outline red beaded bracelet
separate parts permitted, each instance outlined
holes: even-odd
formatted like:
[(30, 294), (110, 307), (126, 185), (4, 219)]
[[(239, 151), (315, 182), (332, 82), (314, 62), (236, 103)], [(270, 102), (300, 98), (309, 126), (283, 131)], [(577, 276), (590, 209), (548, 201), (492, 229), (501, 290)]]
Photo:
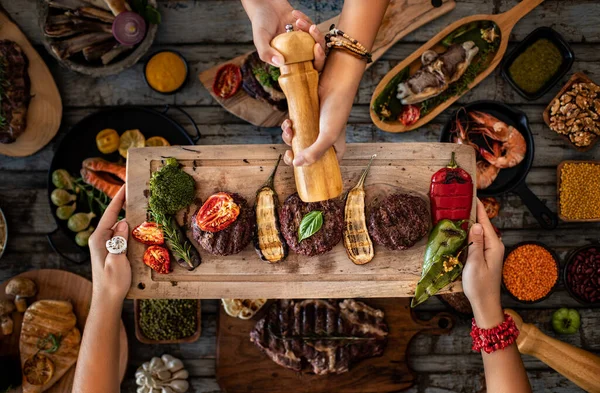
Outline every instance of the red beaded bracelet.
[(470, 334), (473, 341), (472, 350), (478, 352), (482, 350), (489, 354), (497, 350), (506, 348), (514, 343), (519, 335), (519, 331), (514, 321), (510, 315), (504, 314), (504, 322), (494, 328), (488, 329), (481, 329), (477, 327), (474, 317), (472, 321), (472, 329)]

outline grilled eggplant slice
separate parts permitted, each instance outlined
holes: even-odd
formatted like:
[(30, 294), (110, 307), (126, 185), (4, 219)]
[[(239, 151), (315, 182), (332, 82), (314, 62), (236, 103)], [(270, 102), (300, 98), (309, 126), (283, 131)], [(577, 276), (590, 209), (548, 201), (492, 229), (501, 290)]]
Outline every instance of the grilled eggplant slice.
[(374, 247), (367, 228), (365, 210), (365, 198), (364, 183), (373, 160), (377, 156), (374, 153), (367, 167), (363, 172), (357, 185), (349, 191), (346, 199), (345, 210), (344, 231), (343, 238), (348, 257), (354, 264), (361, 265), (370, 262), (374, 257)]
[(288, 254), (288, 247), (281, 232), (278, 214), (279, 204), (279, 200), (277, 194), (274, 189), (274, 178), (281, 159), (280, 155), (276, 165), (267, 181), (257, 192), (255, 206), (257, 229), (254, 236), (254, 246), (261, 260), (271, 263), (276, 263), (285, 259)]

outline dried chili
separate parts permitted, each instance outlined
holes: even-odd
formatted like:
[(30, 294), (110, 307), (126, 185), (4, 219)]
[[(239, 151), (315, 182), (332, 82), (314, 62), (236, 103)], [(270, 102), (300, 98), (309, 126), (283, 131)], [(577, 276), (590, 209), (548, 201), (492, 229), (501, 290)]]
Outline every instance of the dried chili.
[(455, 154), (453, 151), (451, 160), (448, 166), (437, 171), (433, 176), (431, 182), (430, 191), (431, 211), (433, 224), (436, 225), (441, 219), (460, 220), (469, 220), (471, 211), (473, 198), (473, 182), (471, 176), (463, 169), (458, 166), (455, 160)]

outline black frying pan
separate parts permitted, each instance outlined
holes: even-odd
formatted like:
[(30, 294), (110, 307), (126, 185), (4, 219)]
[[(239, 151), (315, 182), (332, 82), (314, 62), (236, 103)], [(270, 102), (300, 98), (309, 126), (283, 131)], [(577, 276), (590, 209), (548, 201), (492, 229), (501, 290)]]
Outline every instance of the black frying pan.
[[(498, 101), (485, 100), (475, 102), (464, 106), (465, 110), (459, 109), (452, 114), (451, 118), (442, 129), (440, 142), (451, 142), (452, 135), (451, 130), (457, 115), (459, 120), (465, 123), (467, 118), (465, 111), (477, 110), (487, 113), (516, 128), (524, 137), (527, 143), (527, 149), (523, 161), (518, 165), (512, 168), (502, 169), (495, 180), (488, 188), (478, 191), (478, 196), (484, 197), (501, 195), (512, 192), (516, 193), (522, 200), (543, 228), (548, 229), (554, 229), (558, 224), (557, 215), (548, 208), (527, 186), (525, 180), (532, 166), (534, 158), (534, 139), (525, 113)], [(482, 146), (484, 142), (481, 138), (474, 137), (473, 141)]]
[[(95, 139), (98, 132), (107, 128), (116, 129), (120, 135), (126, 130), (139, 129), (147, 139), (154, 136), (162, 136), (172, 145), (192, 145), (200, 139), (200, 131), (190, 116), (180, 108), (167, 105), (162, 112), (149, 108), (128, 106), (110, 108), (96, 112), (86, 117), (72, 127), (59, 144), (52, 161), (48, 174), (48, 197), (52, 213), (58, 229), (47, 235), (50, 245), (58, 254), (72, 262), (79, 263), (87, 261), (88, 247), (78, 247), (74, 240), (75, 234), (68, 229), (67, 222), (59, 219), (56, 215), (56, 208), (49, 199), (54, 187), (51, 178), (53, 171), (60, 168), (64, 169), (77, 178), (81, 168), (82, 161), (90, 157), (101, 157), (109, 161), (115, 162), (124, 161), (118, 152), (110, 154), (102, 154), (97, 148)], [(65, 255), (54, 241), (53, 236), (59, 229), (70, 239), (72, 244), (69, 248), (76, 252), (86, 254), (82, 259), (73, 259)], [(183, 127), (166, 115), (171, 107), (182, 112), (194, 126), (197, 134), (193, 139)], [(97, 219), (91, 225), (96, 225)]]

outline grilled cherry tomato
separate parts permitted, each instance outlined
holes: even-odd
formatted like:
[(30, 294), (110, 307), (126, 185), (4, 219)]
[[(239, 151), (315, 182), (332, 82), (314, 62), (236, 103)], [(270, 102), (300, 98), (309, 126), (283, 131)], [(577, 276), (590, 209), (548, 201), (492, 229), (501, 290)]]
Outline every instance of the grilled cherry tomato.
[(162, 228), (158, 224), (153, 222), (149, 222), (145, 221), (145, 222), (138, 226), (133, 229), (132, 234), (133, 238), (138, 241), (144, 244), (151, 245), (160, 245), (164, 244), (164, 236)]
[(496, 198), (492, 197), (485, 197), (487, 198), (482, 198), (481, 201), (482, 202), (484, 206), (489, 219), (492, 219), (498, 216), (500, 208), (500, 204)]
[(213, 84), (213, 92), (218, 96), (224, 99), (227, 99), (233, 96), (240, 88), (242, 81), (242, 76), (240, 68), (236, 65), (232, 64), (224, 64), (217, 72)]
[(209, 197), (199, 210), (196, 216), (196, 221), (199, 228), (204, 231), (211, 232), (217, 232), (226, 228), (236, 220), (240, 212), (240, 208), (234, 201), (230, 194), (224, 192), (220, 192)]
[(419, 120), (420, 116), (420, 110), (417, 106), (413, 105), (405, 105), (402, 112), (400, 115), (398, 120), (405, 126), (409, 126), (415, 123)]
[(161, 274), (165, 274), (169, 273), (171, 269), (170, 264), (170, 256), (168, 251), (166, 248), (159, 246), (156, 245), (148, 247), (143, 256), (143, 262), (148, 266), (157, 272)]

